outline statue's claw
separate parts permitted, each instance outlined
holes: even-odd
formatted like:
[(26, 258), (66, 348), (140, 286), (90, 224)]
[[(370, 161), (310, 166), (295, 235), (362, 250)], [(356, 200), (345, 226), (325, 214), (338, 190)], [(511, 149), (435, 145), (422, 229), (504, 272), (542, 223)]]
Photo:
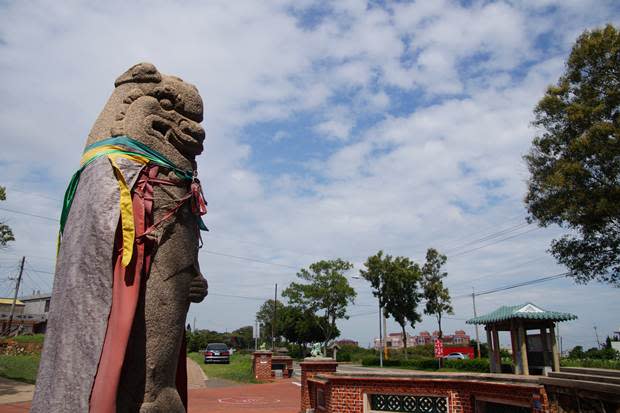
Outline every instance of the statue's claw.
[(195, 278), (191, 281), (189, 293), (189, 297), (191, 302), (198, 303), (203, 301), (208, 294), (208, 283), (206, 279), (205, 279), (199, 272)]

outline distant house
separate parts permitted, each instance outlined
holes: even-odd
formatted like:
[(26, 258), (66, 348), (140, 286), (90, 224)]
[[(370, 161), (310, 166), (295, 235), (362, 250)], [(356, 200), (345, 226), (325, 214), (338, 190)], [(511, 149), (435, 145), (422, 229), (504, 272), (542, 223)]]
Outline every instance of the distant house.
[(356, 341), (349, 339), (343, 339), (335, 341), (335, 345), (336, 344), (342, 347), (342, 346), (346, 345), (359, 346), (359, 345), (358, 341)]
[[(439, 332), (435, 330), (432, 334), (427, 331), (422, 331), (418, 336), (412, 336), (406, 333), (407, 347), (412, 347), (416, 346), (433, 344), (439, 336)], [(470, 337), (464, 330), (456, 330), (454, 334), (450, 335), (444, 334), (442, 340), (446, 345), (469, 345)], [(402, 333), (391, 333), (385, 338), (386, 346), (389, 348), (400, 349), (404, 347), (404, 342)], [(380, 348), (379, 339), (375, 338), (374, 343), (376, 348)]]
[[(15, 309), (11, 326), (11, 332), (23, 334), (36, 333), (45, 333), (46, 329), (51, 294), (45, 294), (37, 293), (30, 296), (22, 297), (16, 301)], [(11, 307), (13, 302), (13, 298), (0, 298), (0, 330), (5, 332), (8, 327), (10, 316)]]
[[(11, 298), (0, 298), (0, 313), (5, 313), (9, 314), (13, 303), (13, 299)], [(14, 313), (17, 314), (21, 314), (24, 310), (25, 304), (19, 300), (16, 300)]]

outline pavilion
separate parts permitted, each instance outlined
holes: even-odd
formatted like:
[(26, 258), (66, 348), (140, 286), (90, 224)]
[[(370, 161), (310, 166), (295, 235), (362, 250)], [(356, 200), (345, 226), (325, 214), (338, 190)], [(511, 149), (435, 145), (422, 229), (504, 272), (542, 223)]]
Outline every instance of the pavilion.
[[(490, 313), (467, 320), (466, 323), (473, 324), (485, 325), (489, 350), (490, 368), (492, 373), (501, 373), (501, 367), (499, 331), (510, 331), (513, 363), (516, 374), (530, 375), (530, 371), (541, 370), (544, 374), (545, 368), (550, 367), (556, 372), (560, 370), (559, 354), (555, 331), (555, 323), (577, 319), (575, 315), (568, 313), (545, 310), (529, 302), (524, 304), (512, 306), (503, 306)], [(538, 330), (540, 334), (528, 335), (527, 330)]]

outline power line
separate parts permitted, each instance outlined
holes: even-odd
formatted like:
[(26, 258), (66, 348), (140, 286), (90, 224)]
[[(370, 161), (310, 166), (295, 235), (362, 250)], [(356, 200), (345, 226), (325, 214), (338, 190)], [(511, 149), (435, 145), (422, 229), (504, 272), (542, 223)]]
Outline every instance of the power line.
[(235, 298), (253, 300), (264, 301), (262, 302), (269, 300), (269, 298), (254, 297), (237, 295), (228, 294), (214, 293), (210, 293), (207, 295), (212, 296), (217, 296)]
[(35, 192), (24, 191), (13, 187), (7, 187), (7, 192), (16, 192), (28, 195), (31, 195), (45, 199), (46, 199), (59, 202), (63, 202), (62, 198), (51, 197)]
[(493, 242), (477, 247), (457, 253), (458, 254), (449, 255), (449, 258), (453, 259), (453, 258), (465, 255), (472, 252), (494, 245), (507, 240), (512, 239), (517, 237), (541, 229), (536, 227), (523, 232), (513, 235), (498, 239)]
[(36, 269), (29, 267), (27, 267), (27, 271), (28, 270), (32, 272), (46, 274), (51, 275), (55, 275), (55, 273), (53, 272)]
[(220, 256), (228, 257), (246, 261), (259, 263), (269, 265), (292, 269), (299, 270), (299, 267), (289, 265), (270, 262), (257, 259), (248, 257), (234, 255), (205, 249), (201, 249), (200, 251), (210, 254)]
[[(487, 226), (486, 228), (471, 234), (465, 235), (448, 240), (448, 242), (453, 241), (451, 242), (456, 242), (480, 235), (496, 227), (495, 225), (491, 226)], [(518, 214), (504, 220), (504, 223), (508, 223), (513, 222), (518, 220), (521, 221), (523, 220), (522, 214)], [(456, 247), (446, 246), (445, 249), (453, 249)]]
[(498, 277), (503, 276), (508, 274), (512, 274), (517, 271), (522, 271), (523, 265), (527, 264), (544, 259), (548, 258), (548, 256), (544, 256), (532, 259), (531, 259), (514, 264), (514, 268), (511, 270), (498, 273), (492, 273), (481, 276), (476, 278), (464, 280), (458, 282), (454, 284), (451, 283), (449, 286), (451, 288), (465, 284), (470, 284), (476, 281), (492, 277)]
[(14, 210), (2, 207), (0, 207), (0, 210), (8, 212), (27, 216), (34, 217), (46, 220), (57, 222), (59, 222), (59, 219), (36, 214), (33, 214), (21, 211)]
[(567, 276), (571, 272), (566, 272), (562, 273), (530, 280), (519, 283), (487, 290), (476, 294), (476, 296), (480, 296), (494, 293), (507, 290), (521, 287), (539, 283), (545, 282), (561, 278)]
[(529, 226), (531, 224), (527, 223), (520, 223), (505, 229), (488, 234), (480, 238), (458, 245), (454, 247), (447, 248), (447, 251), (456, 250), (475, 244), (493, 239), (507, 234), (518, 230), (525, 227)]

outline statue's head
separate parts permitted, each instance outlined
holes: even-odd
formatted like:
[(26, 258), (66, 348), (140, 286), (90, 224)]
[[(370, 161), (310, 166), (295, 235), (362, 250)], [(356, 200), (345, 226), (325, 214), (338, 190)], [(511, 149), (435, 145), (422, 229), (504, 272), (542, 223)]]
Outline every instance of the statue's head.
[(193, 167), (195, 156), (202, 152), (205, 132), (200, 123), (203, 119), (203, 104), (197, 88), (177, 77), (161, 74), (153, 64), (139, 62), (116, 79), (114, 92), (90, 132), (87, 145), (111, 137), (124, 135), (143, 143), (164, 155), (180, 167), (187, 168)]

